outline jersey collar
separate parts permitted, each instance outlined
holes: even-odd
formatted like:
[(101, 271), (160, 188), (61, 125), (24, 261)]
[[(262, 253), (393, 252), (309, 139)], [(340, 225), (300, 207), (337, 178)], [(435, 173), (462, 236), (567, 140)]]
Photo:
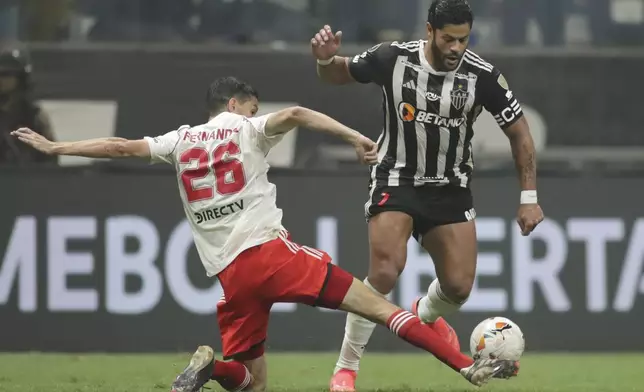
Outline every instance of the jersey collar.
[(225, 114), (229, 113), (231, 112), (224, 111), (222, 112), (221, 112), (215, 116), (209, 119), (208, 123), (212, 123), (213, 122), (221, 116)]

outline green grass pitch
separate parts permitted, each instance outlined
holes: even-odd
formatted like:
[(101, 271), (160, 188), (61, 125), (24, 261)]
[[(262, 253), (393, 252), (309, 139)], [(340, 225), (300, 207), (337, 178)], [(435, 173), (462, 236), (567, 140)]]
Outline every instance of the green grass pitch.
[[(470, 385), (459, 375), (428, 355), (367, 353), (364, 358), (357, 386), (359, 392), (384, 391), (420, 391), (453, 392), (471, 391), (556, 392), (611, 392), (642, 391), (644, 387), (644, 354), (548, 355), (526, 354), (521, 362), (521, 371), (518, 377), (509, 381), (495, 380), (480, 389)], [(149, 392), (169, 391), (169, 386), (176, 375), (186, 364), (190, 354), (136, 355), (29, 354), (0, 354), (0, 391), (23, 392)], [(338, 354), (268, 353), (269, 369), (269, 391), (325, 391), (330, 373)], [(214, 391), (221, 390), (215, 382), (206, 385)]]

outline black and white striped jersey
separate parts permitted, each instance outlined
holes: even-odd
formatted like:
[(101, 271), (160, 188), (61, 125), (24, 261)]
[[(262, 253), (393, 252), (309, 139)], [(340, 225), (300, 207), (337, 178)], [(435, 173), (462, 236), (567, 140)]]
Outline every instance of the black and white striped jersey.
[(524, 115), (521, 108), (500, 71), (470, 50), (466, 51), (458, 68), (451, 72), (438, 72), (431, 67), (424, 54), (425, 40), (402, 43), (381, 43), (349, 60), (349, 70), (354, 79), (361, 83), (374, 83), (381, 86), (383, 94), (384, 124), (383, 131), (378, 140), (380, 163), (372, 168), (372, 185), (402, 186), (407, 185), (418, 186), (426, 184), (439, 186), (449, 184), (469, 188), (473, 168), (472, 143), (474, 122), (484, 108), (494, 116), (501, 128), (509, 127)]

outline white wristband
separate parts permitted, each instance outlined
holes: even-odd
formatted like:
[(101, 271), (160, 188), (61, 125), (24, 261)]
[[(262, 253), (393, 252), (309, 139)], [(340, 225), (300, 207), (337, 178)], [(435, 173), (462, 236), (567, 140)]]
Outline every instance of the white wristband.
[(327, 66), (333, 63), (334, 61), (335, 56), (332, 57), (326, 60), (323, 60), (317, 59), (317, 63), (322, 66)]
[(520, 201), (521, 204), (536, 204), (538, 203), (537, 192), (536, 190), (525, 190), (521, 192)]

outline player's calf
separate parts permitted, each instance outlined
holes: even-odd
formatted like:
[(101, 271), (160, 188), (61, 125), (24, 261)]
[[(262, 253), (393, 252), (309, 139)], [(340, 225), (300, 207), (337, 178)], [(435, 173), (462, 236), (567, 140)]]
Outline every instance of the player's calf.
[(463, 305), (469, 298), (473, 288), (474, 278), (473, 276), (459, 276), (451, 279), (447, 279), (439, 285), (440, 289), (440, 294), (442, 294), (445, 300), (458, 305)]
[(333, 309), (338, 308), (358, 315), (375, 323), (386, 326), (400, 337), (410, 343), (431, 353), (457, 371), (471, 365), (474, 361), (469, 357), (456, 350), (429, 327), (421, 322), (419, 318), (408, 312), (404, 311), (384, 298), (377, 295), (362, 282), (356, 279), (347, 272), (335, 266), (330, 265), (331, 270), (325, 287), (320, 294), (318, 301), (319, 305)]
[(369, 229), (370, 257), (368, 279), (372, 286), (379, 292), (386, 295), (392, 291), (399, 276), (405, 268), (407, 256), (407, 243), (413, 229), (413, 220), (408, 214), (396, 211), (385, 211), (370, 218), (368, 225)]
[(354, 280), (344, 299), (340, 309), (356, 313), (379, 324), (385, 325), (393, 332), (404, 340), (413, 345), (429, 352), (456, 371), (460, 372), (467, 380), (476, 385), (481, 385), (494, 377), (506, 377), (515, 374), (514, 362), (508, 361), (475, 361), (468, 356), (461, 353), (443, 339), (433, 330), (416, 316), (399, 308), (386, 300), (376, 295), (361, 282), (355, 279)]
[(262, 349), (262, 355), (256, 358), (247, 360), (242, 360), (244, 364), (248, 369), (253, 377), (252, 383), (249, 386), (248, 390), (255, 392), (262, 392), (266, 390), (267, 386), (267, 368), (266, 359), (264, 355)]
[(431, 353), (457, 371), (470, 365), (475, 361), (456, 350), (429, 327), (421, 322), (419, 318), (410, 313), (403, 310), (383, 298), (376, 295), (361, 282), (355, 279), (345, 297), (340, 309), (358, 314), (376, 323), (387, 326), (394, 333), (408, 342)]
[(472, 289), (476, 273), (477, 253), (476, 227), (474, 221), (468, 221), (439, 226), (428, 232), (422, 237), (422, 244), (431, 256), (436, 268), (438, 278), (432, 282), (425, 297), (420, 300), (418, 316), (425, 322), (435, 322), (439, 317), (448, 315), (459, 310), (469, 297)]
[[(458, 290), (454, 289), (445, 290), (439, 280), (435, 279), (429, 286), (427, 295), (423, 297), (418, 301), (417, 312), (418, 316), (426, 323), (432, 323), (437, 321), (441, 317), (458, 311), (466, 301), (472, 288), (472, 283), (465, 282), (460, 286)], [(456, 287), (454, 284), (447, 287)]]

